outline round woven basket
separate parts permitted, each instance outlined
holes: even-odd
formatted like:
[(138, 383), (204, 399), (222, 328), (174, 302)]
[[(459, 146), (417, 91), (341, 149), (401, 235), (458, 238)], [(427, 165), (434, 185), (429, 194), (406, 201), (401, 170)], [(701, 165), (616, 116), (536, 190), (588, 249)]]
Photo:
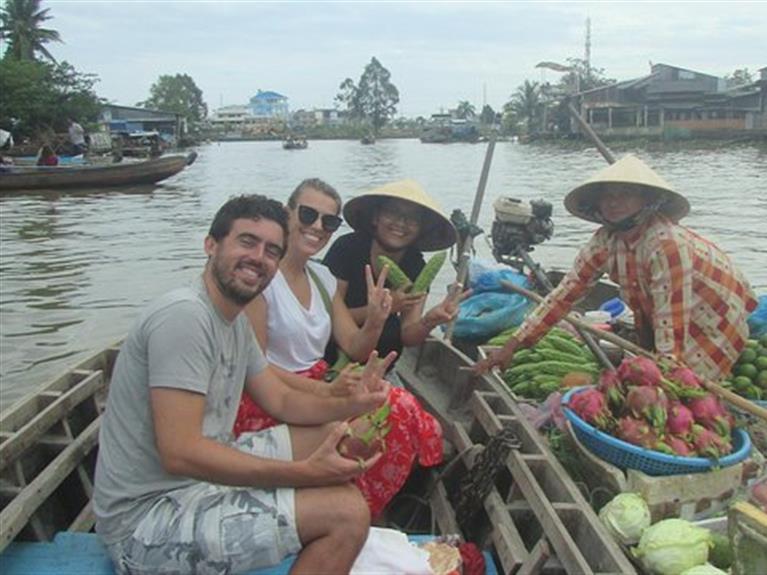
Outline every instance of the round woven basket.
[(578, 440), (597, 456), (621, 469), (635, 469), (652, 476), (683, 474), (704, 472), (733, 465), (747, 458), (752, 447), (749, 435), (743, 430), (738, 428), (734, 429), (731, 437), (733, 449), (731, 453), (719, 459), (675, 456), (643, 448), (626, 442), (601, 431), (583, 420), (568, 407), (569, 400), (576, 394), (584, 391), (590, 387), (580, 387), (567, 391), (562, 400), (563, 413), (570, 423)]

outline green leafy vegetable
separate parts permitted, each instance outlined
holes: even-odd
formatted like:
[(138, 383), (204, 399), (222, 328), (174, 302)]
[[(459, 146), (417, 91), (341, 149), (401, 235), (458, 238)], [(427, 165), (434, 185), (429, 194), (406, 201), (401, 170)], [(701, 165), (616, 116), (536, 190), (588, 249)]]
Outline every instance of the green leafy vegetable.
[(650, 510), (646, 502), (638, 493), (621, 493), (616, 496), (600, 510), (599, 517), (612, 535), (619, 541), (626, 545), (632, 545), (638, 542), (644, 530), (650, 526), (651, 522)]

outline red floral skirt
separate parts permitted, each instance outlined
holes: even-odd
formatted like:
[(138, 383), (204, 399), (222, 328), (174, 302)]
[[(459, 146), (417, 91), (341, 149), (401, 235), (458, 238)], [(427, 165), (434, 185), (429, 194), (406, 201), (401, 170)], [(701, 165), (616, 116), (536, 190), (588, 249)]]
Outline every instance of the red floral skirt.
[[(391, 407), (388, 423), (391, 427), (386, 437), (386, 452), (372, 468), (355, 478), (355, 483), (368, 503), (372, 516), (377, 517), (406, 481), (417, 458), (420, 465), (428, 467), (439, 464), (443, 456), (442, 431), (439, 422), (423, 409), (415, 397), (404, 389), (393, 386), (387, 400)], [(247, 393), (243, 393), (233, 431), (236, 437), (242, 433), (262, 430), (280, 423), (257, 405)], [(308, 370), (297, 373), (321, 381), (329, 365), (321, 360)]]

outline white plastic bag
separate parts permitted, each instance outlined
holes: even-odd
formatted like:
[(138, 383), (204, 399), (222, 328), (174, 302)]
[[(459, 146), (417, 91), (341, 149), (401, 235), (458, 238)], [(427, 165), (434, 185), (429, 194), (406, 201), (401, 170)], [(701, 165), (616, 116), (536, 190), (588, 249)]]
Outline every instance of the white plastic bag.
[(371, 527), (366, 541), (350, 572), (353, 575), (388, 575), (394, 573), (406, 575), (433, 575), (429, 563), (429, 553), (410, 542), (405, 534), (399, 531), (390, 529)]

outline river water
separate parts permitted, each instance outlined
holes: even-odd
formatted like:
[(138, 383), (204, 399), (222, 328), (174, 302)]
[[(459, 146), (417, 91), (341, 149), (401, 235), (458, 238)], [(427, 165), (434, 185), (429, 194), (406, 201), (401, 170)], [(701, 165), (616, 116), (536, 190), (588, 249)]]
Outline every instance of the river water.
[[(306, 150), (283, 151), (280, 142), (234, 142), (201, 146), (195, 164), (158, 186), (62, 194), (34, 193), (0, 198), (0, 408), (6, 409), (12, 401), (98, 350), (123, 337), (145, 302), (198, 276), (204, 264), (203, 240), (215, 210), (232, 194), (262, 193), (284, 201), (298, 182), (305, 177), (321, 177), (335, 186), (345, 199), (381, 183), (408, 177), (418, 180), (449, 214), (455, 207), (470, 215), (486, 148), (483, 144), (423, 145), (417, 140), (384, 140), (365, 147), (354, 141), (312, 141)], [(718, 148), (663, 147), (635, 151), (690, 200), (693, 210), (684, 222), (728, 251), (759, 293), (767, 293), (767, 151), (764, 147), (723, 145)], [(605, 164), (595, 148), (570, 149), (500, 142), (496, 146), (479, 223), (489, 233), (493, 216), (492, 203), (499, 196), (546, 200), (554, 204), (555, 237), (535, 249), (532, 255), (547, 267), (566, 267), (595, 226), (568, 216), (561, 203), (566, 192)], [(475, 241), (479, 257), (490, 258), (487, 242), (481, 236)], [(437, 281), (444, 287), (452, 271), (446, 265)]]

